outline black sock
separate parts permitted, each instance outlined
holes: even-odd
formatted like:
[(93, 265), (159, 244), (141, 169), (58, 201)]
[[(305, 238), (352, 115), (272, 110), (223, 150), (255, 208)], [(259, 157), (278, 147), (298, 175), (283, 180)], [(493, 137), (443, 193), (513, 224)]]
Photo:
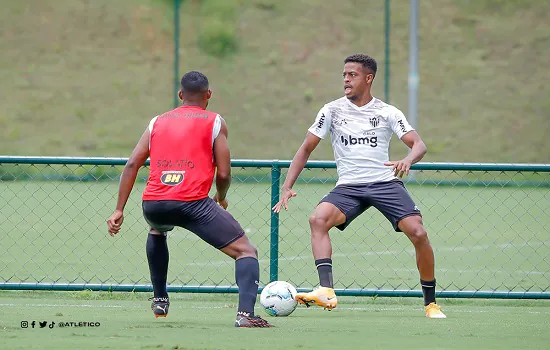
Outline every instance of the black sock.
[(168, 297), (166, 286), (168, 265), (169, 261), (169, 256), (167, 244), (167, 237), (163, 235), (159, 235), (149, 234), (146, 245), (146, 252), (148, 260), (151, 279), (154, 292), (154, 297)]
[(254, 316), (254, 308), (257, 298), (259, 278), (259, 263), (256, 257), (245, 257), (236, 260), (235, 265), (235, 272), (236, 282), (238, 286), (239, 294), (238, 314), (245, 316)]
[(328, 258), (319, 259), (315, 260), (315, 264), (317, 268), (319, 276), (320, 284), (321, 287), (326, 287), (333, 288), (332, 264), (332, 259)]
[(435, 293), (436, 281), (435, 279), (432, 281), (428, 281), (420, 280), (420, 283), (422, 288), (424, 299), (424, 306), (428, 305), (433, 302), (434, 303), (436, 302), (435, 297)]

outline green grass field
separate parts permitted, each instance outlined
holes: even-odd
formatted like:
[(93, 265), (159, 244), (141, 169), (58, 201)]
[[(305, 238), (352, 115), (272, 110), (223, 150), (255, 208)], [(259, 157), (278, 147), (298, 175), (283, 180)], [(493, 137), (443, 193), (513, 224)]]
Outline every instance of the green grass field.
[[(133, 348), (190, 349), (330, 349), (334, 348), (417, 349), (546, 349), (550, 340), (548, 332), (550, 309), (549, 301), (440, 299), (449, 319), (429, 320), (424, 317), (420, 298), (340, 297), (339, 309), (329, 312), (299, 307), (290, 317), (271, 319), (278, 328), (267, 330), (238, 330), (232, 325), (237, 299), (236, 295), (189, 294), (173, 293), (169, 319), (154, 320), (149, 308), (148, 293), (0, 291), (0, 348), (5, 349)], [(117, 182), (1, 181), (0, 186), (0, 218), (5, 234), (1, 242), (0, 281), (7, 282), (150, 284), (145, 254), (146, 227), (141, 217), (139, 201), (143, 183), (138, 183), (128, 205), (123, 230), (115, 239), (108, 236), (104, 222), (114, 207)], [(548, 233), (550, 205), (548, 188), (520, 187), (462, 187), (409, 185), (409, 191), (421, 209), (436, 253), (438, 290), (469, 290), (548, 291), (550, 283), (550, 237)], [(412, 247), (403, 235), (395, 232), (378, 212), (370, 209), (344, 232), (332, 231), (336, 288), (419, 289)], [(279, 278), (309, 289), (318, 283), (311, 256), (307, 218), (317, 201), (332, 188), (332, 183), (295, 185), (298, 196), (291, 201), (290, 211), (281, 213)], [(185, 230), (177, 229), (169, 234), (170, 261), (169, 283), (173, 285), (234, 285), (233, 262)], [(229, 197), (231, 213), (238, 219), (260, 251), (261, 286), (269, 282), (270, 184), (234, 181)], [(22, 329), (20, 322), (55, 321), (54, 329)], [(100, 322), (100, 328), (58, 328), (59, 322), (82, 322)], [(35, 170), (45, 172), (56, 168), (37, 166)], [(266, 172), (260, 170), (255, 179), (264, 180)], [(247, 333), (261, 332), (260, 336)]]
[[(169, 318), (154, 320), (150, 310), (150, 293), (0, 291), (0, 349), (547, 349), (550, 343), (550, 302), (546, 300), (483, 300), (439, 299), (448, 320), (426, 320), (420, 298), (340, 297), (339, 307), (331, 312), (300, 307), (290, 317), (271, 319), (277, 328), (258, 330), (234, 329), (237, 294), (172, 294)], [(4, 155), (128, 156), (151, 117), (173, 107), (173, 42), (171, 0), (54, 0), (26, 1), (0, 0), (0, 74), (1, 82), (0, 149)], [(291, 159), (322, 104), (341, 96), (341, 70), (344, 56), (365, 51), (380, 62), (373, 94), (384, 99), (384, 0), (369, 1), (367, 8), (361, 1), (275, 0), (182, 0), (179, 71), (200, 70), (209, 75), (214, 93), (210, 108), (224, 116), (229, 125), (232, 158)], [(430, 150), (424, 161), (550, 163), (549, 85), (550, 73), (550, 2), (543, 0), (424, 0), (420, 2), (419, 42), (419, 131)], [(9, 181), (5, 177), (48, 172), (58, 178), (69, 173), (86, 173), (88, 168), (0, 165), (0, 221), (4, 233), (0, 243), (0, 282), (61, 283), (150, 284), (145, 251), (147, 228), (141, 216), (139, 195), (144, 184), (138, 185), (128, 205), (123, 231), (115, 239), (108, 236), (105, 223), (115, 204), (117, 181)], [(436, 255), (438, 290), (550, 291), (550, 188), (409, 186), (409, 190), (422, 211)], [(412, 245), (372, 208), (343, 232), (332, 230), (336, 288), (420, 289)], [(298, 195), (280, 217), (279, 278), (306, 289), (317, 285), (317, 276), (311, 256), (308, 217), (318, 200), (332, 188), (332, 183), (296, 184)], [(234, 285), (233, 262), (186, 231), (178, 229), (169, 234), (170, 259), (169, 284), (191, 286)], [(270, 183), (252, 181), (232, 184), (229, 212), (237, 218), (260, 251), (261, 285), (269, 283)], [(390, 102), (407, 113), (409, 1), (391, 0)], [(201, 49), (205, 32), (222, 27), (236, 42), (236, 52), (224, 58), (212, 58)], [(433, 174), (432, 180), (510, 178), (507, 174)], [(59, 322), (100, 322), (99, 328), (59, 328)], [(23, 329), (22, 322), (55, 321), (54, 329)], [(328, 142), (323, 142), (311, 159), (331, 159), (332, 152)], [(513, 180), (548, 180), (547, 174), (517, 174)], [(390, 158), (402, 157), (406, 148), (394, 138)], [(215, 12), (221, 12), (225, 21), (220, 27)]]
[[(550, 303), (541, 301), (499, 301), (439, 300), (448, 316), (446, 320), (429, 320), (424, 317), (420, 299), (353, 298), (349, 297), (340, 298), (339, 308), (330, 312), (317, 309), (300, 307), (287, 318), (270, 318), (276, 329), (237, 329), (233, 327), (236, 295), (192, 295), (172, 294), (172, 303), (168, 319), (153, 318), (146, 295), (140, 293), (72, 292), (63, 293), (49, 292), (0, 292), (0, 336), (3, 349), (243, 349), (503, 349), (548, 349), (550, 338), (548, 331), (550, 312)], [(58, 328), (59, 322), (83, 322), (100, 322), (99, 328)], [(38, 329), (38, 321), (55, 322), (54, 328)], [(21, 321), (37, 322), (36, 328), (21, 329)]]
[[(114, 208), (117, 182), (39, 182), (17, 181), (0, 183), (2, 203), (0, 218), (7, 234), (2, 241), (3, 253), (0, 257), (0, 277), (7, 282), (51, 282), (148, 284), (148, 269), (144, 254), (147, 229), (141, 215), (140, 194), (143, 184), (138, 184), (126, 211), (126, 219), (121, 233), (114, 239), (107, 236), (105, 220)], [(548, 232), (550, 205), (548, 188), (500, 188), (412, 186), (408, 188), (421, 209), (436, 255), (439, 287), (446, 290), (490, 290), (545, 291), (550, 284), (550, 236)], [(344, 233), (335, 229), (331, 232), (334, 248), (334, 271), (336, 284), (342, 288), (418, 289), (418, 278), (412, 246), (403, 234), (394, 232), (384, 217), (372, 208), (360, 217)], [(314, 287), (318, 280), (312, 261), (308, 224), (308, 217), (318, 200), (332, 188), (332, 184), (296, 185), (298, 196), (291, 201), (290, 211), (280, 214), (279, 277), (301, 287)], [(169, 234), (170, 259), (169, 283), (177, 285), (233, 285), (233, 263), (186, 230), (178, 229)], [(231, 211), (260, 250), (262, 274), (261, 283), (269, 281), (270, 196), (268, 183), (239, 183), (235, 180), (229, 196)]]

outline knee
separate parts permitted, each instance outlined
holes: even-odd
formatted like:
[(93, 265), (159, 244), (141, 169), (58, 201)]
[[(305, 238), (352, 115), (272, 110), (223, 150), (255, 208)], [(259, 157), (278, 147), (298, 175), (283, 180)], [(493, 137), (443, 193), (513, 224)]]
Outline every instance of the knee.
[(258, 258), (258, 251), (256, 247), (252, 244), (249, 241), (249, 243), (243, 246), (238, 257), (253, 257)]
[(251, 246), (249, 252), (250, 255), (256, 258), (258, 258), (258, 251), (256, 247), (252, 245)]
[(251, 257), (258, 258), (258, 252), (255, 246), (250, 242), (246, 236), (245, 236), (232, 243), (228, 246), (220, 249), (223, 252), (234, 259), (237, 259), (247, 257)]
[(415, 225), (415, 226), (411, 228), (407, 234), (409, 238), (414, 245), (423, 245), (429, 243), (428, 239), (428, 235), (426, 230), (423, 225)]
[(327, 230), (331, 228), (329, 223), (329, 219), (327, 216), (318, 214), (317, 213), (313, 213), (309, 218), (309, 223), (311, 228), (316, 229)]

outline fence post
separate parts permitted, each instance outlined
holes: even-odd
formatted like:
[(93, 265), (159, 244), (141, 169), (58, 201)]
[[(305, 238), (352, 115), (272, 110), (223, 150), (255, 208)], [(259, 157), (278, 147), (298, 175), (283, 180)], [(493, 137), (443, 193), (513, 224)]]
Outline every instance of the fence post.
[(181, 0), (174, 0), (174, 38), (173, 36), (174, 42), (174, 100), (173, 105), (174, 103), (174, 108), (178, 107), (179, 103), (179, 99), (178, 94), (180, 81), (179, 80), (179, 46), (180, 18), (180, 8)]
[(281, 171), (279, 161), (275, 160), (273, 163), (271, 170), (271, 204), (270, 208), (271, 216), (270, 251), (270, 282), (278, 280), (278, 261), (279, 239), (279, 214), (272, 211), (271, 209), (279, 200)]
[(384, 53), (385, 51), (384, 78), (385, 83), (384, 88), (385, 102), (390, 103), (389, 91), (390, 81), (390, 31), (391, 25), (390, 4), (390, 0), (385, 0), (385, 18), (384, 22), (385, 44), (385, 48)]

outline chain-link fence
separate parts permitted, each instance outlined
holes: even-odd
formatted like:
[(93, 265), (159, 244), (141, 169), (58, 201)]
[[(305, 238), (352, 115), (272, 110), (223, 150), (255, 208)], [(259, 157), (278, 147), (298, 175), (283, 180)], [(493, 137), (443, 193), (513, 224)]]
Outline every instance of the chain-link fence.
[[(148, 171), (143, 167), (126, 209), (123, 230), (113, 239), (107, 233), (105, 221), (114, 208), (120, 174), (126, 159), (0, 157), (0, 214), (4, 235), (1, 241), (0, 289), (10, 289), (151, 291), (145, 252), (145, 244), (148, 228), (141, 215), (140, 197)], [(477, 164), (423, 163), (415, 165), (414, 180), (407, 180), (407, 188), (421, 211), (436, 255), (436, 276), (441, 297), (550, 298), (550, 165)], [(308, 217), (320, 199), (333, 188), (336, 178), (334, 162), (309, 162), (294, 188), (298, 195), (291, 200), (289, 211), (276, 215), (270, 209), (278, 199), (280, 183), (285, 177), (289, 161), (233, 160), (234, 180), (228, 196), (230, 204), (228, 210), (236, 217), (259, 250), (261, 269), (261, 286), (275, 279), (287, 280), (303, 290), (316, 286), (318, 281), (311, 251)], [(396, 233), (380, 213), (371, 208), (357, 219), (344, 231), (332, 230), (334, 278), (338, 294), (349, 295), (421, 296), (413, 246), (402, 233)], [(169, 291), (210, 292), (236, 292), (233, 261), (182, 228), (169, 233), (170, 264), (169, 271)]]

